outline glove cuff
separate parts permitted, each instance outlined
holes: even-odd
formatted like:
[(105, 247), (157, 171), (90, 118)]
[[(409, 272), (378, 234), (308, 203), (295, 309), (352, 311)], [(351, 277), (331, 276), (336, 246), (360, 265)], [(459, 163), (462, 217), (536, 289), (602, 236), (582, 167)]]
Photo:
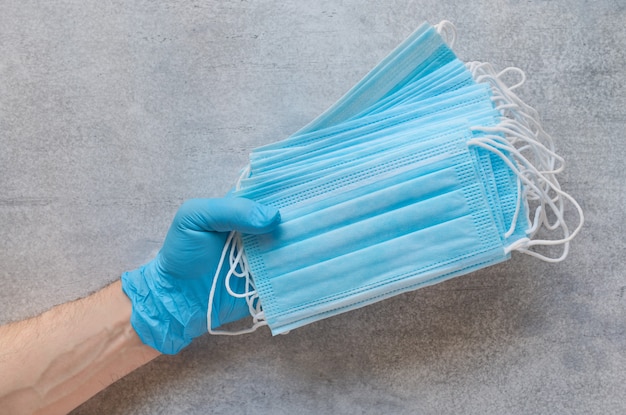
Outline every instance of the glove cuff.
[(173, 296), (172, 291), (177, 287), (168, 286), (164, 287), (161, 283), (161, 279), (155, 269), (154, 261), (134, 270), (123, 273), (121, 277), (122, 289), (132, 302), (131, 324), (143, 343), (165, 354), (176, 354), (193, 340), (186, 329), (186, 320), (182, 319), (180, 313), (172, 313)]

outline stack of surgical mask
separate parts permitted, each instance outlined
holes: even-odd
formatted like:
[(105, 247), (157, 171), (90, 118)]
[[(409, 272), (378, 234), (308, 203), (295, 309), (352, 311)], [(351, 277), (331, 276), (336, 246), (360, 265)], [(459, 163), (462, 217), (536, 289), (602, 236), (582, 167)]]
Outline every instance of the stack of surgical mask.
[[(554, 151), (553, 141), (540, 125), (536, 111), (521, 101), (513, 91), (525, 81), (523, 72), (513, 67), (497, 73), (489, 63), (462, 63), (449, 48), (455, 37), (454, 27), (447, 21), (436, 26), (422, 25), (334, 105), (300, 131), (285, 139), (254, 150), (234, 194), (279, 208), (283, 221), (274, 232), (262, 235), (231, 234), (224, 249), (220, 266), (228, 266), (226, 288), (232, 296), (247, 299), (253, 322), (252, 327), (234, 334), (252, 331), (267, 324), (275, 335), (291, 329), (507, 260), (515, 250), (555, 263), (567, 257), (570, 242), (582, 227), (583, 213), (574, 199), (562, 191), (555, 176), (563, 169), (563, 160)], [(246, 292), (234, 292), (230, 287), (231, 278), (246, 278)], [(520, 82), (508, 86), (503, 80), (515, 76)], [(569, 205), (576, 213), (566, 217), (565, 209)], [(576, 221), (576, 227), (567, 226), (570, 216)]]

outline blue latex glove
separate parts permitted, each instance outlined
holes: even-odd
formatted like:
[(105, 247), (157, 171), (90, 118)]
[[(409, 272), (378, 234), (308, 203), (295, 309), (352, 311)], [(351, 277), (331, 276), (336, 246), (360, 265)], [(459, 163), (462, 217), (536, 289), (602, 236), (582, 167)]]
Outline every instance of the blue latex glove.
[[(265, 233), (274, 229), (280, 221), (279, 210), (246, 199), (228, 197), (220, 199), (195, 199), (185, 202), (179, 209), (169, 230), (162, 248), (154, 260), (139, 268), (122, 274), (122, 288), (132, 302), (131, 323), (143, 342), (165, 354), (175, 354), (190, 343), (192, 339), (207, 332), (207, 313), (209, 293), (221, 254), (229, 231), (234, 230), (244, 233), (255, 234)], [(245, 300), (234, 298), (226, 292), (223, 282), (228, 269), (226, 265), (220, 273), (213, 304), (211, 325), (212, 329), (250, 315)], [(243, 292), (245, 281), (239, 278), (231, 278), (231, 286), (234, 292)]]

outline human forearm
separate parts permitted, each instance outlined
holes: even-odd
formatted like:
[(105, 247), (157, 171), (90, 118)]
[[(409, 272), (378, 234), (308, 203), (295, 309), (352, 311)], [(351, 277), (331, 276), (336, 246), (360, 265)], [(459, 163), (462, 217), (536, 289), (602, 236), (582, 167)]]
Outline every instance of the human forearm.
[(66, 413), (120, 378), (156, 357), (159, 353), (141, 342), (130, 324), (131, 303), (122, 290), (119, 281), (86, 298), (58, 306), (37, 317), (0, 328), (0, 413), (14, 414), (29, 413)]
[[(245, 199), (229, 197), (220, 199), (195, 199), (185, 202), (176, 215), (161, 249), (154, 260), (137, 269), (124, 273), (119, 281), (86, 298), (56, 307), (35, 318), (0, 328), (0, 414), (56, 414), (68, 412), (121, 377), (163, 353), (175, 354), (197, 337), (206, 333), (209, 325), (215, 329), (250, 314), (246, 299), (232, 297), (223, 286), (228, 270), (218, 268), (226, 239), (230, 231), (259, 234), (272, 231), (280, 222), (279, 210)], [(216, 291), (209, 314), (209, 293), (213, 286), (222, 288)], [(235, 284), (235, 288), (248, 288)]]

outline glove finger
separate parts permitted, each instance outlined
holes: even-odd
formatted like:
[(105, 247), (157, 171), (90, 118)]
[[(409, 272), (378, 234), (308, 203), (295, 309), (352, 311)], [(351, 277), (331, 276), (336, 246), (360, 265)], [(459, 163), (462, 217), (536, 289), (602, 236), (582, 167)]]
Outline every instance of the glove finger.
[(228, 197), (212, 199), (192, 199), (185, 202), (178, 211), (177, 216), (178, 223), (188, 229), (200, 231), (215, 231), (219, 232), (236, 231), (251, 234), (267, 233), (274, 229), (280, 221), (280, 214), (277, 209), (245, 198)]

